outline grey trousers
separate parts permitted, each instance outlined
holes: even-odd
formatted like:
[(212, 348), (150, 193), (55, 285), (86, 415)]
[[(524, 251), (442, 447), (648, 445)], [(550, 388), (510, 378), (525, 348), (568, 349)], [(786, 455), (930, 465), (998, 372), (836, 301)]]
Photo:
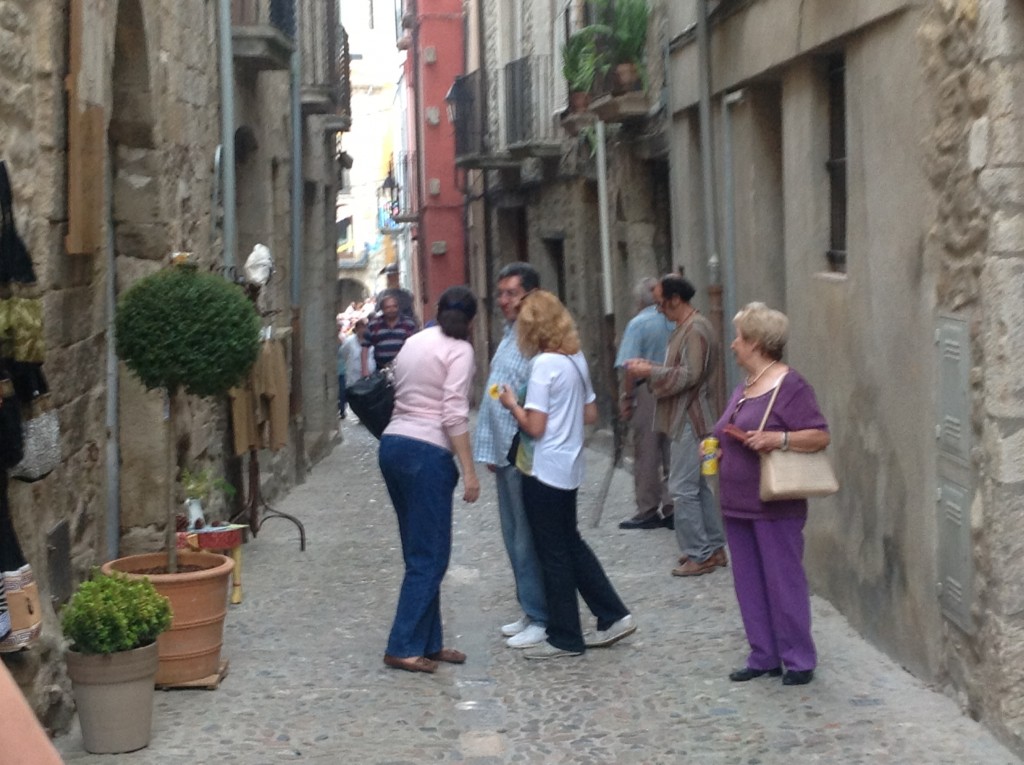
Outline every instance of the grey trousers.
[(669, 490), (674, 500), (675, 531), (680, 552), (697, 562), (704, 562), (718, 549), (725, 545), (723, 526), (716, 500), (705, 478), (700, 471), (699, 445), (691, 426), (688, 422), (681, 436), (671, 444), (671, 463), (669, 479)]
[(656, 398), (651, 394), (648, 385), (644, 384), (635, 388), (635, 406), (630, 422), (632, 434), (634, 458), (633, 473), (637, 515), (641, 516), (659, 508), (674, 505), (668, 489), (668, 479), (670, 468), (670, 441), (667, 435), (653, 430), (653, 422)]

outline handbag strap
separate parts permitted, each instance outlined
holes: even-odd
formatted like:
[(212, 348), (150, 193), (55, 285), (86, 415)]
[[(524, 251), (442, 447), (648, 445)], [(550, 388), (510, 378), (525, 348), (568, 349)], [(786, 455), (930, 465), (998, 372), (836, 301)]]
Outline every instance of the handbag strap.
[(763, 431), (766, 425), (782, 384), (782, 383), (788, 371), (781, 376), (775, 386), (771, 397), (761, 422), (757, 431)]

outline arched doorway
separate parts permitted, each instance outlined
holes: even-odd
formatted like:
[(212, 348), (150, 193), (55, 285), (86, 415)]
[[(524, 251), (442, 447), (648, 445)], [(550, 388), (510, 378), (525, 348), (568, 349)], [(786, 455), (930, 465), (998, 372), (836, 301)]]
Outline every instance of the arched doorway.
[(357, 279), (345, 277), (346, 278), (339, 278), (337, 282), (335, 299), (336, 313), (342, 312), (351, 303), (356, 303), (370, 298), (370, 291), (363, 282)]

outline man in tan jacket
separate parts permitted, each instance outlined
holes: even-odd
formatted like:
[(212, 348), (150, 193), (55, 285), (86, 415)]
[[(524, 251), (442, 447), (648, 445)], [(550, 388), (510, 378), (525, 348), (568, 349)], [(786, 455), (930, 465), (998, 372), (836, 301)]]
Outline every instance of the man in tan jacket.
[(636, 379), (647, 379), (651, 391), (657, 400), (653, 428), (671, 438), (669, 489), (674, 501), (676, 536), (682, 555), (672, 575), (685, 577), (705, 574), (727, 564), (723, 527), (715, 499), (700, 469), (699, 441), (711, 432), (716, 419), (711, 403), (710, 386), (720, 361), (716, 337), (710, 322), (690, 304), (696, 288), (682, 276), (670, 274), (661, 279), (654, 292), (659, 309), (676, 327), (670, 339), (664, 363), (659, 365), (644, 359), (633, 359), (625, 363), (628, 374)]

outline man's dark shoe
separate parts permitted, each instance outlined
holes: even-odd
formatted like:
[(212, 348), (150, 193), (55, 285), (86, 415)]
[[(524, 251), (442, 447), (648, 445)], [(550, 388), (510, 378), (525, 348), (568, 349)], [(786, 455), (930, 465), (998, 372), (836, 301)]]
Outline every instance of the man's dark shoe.
[(802, 670), (804, 671), (788, 670), (783, 676), (782, 684), (787, 686), (808, 684), (813, 678), (814, 670)]
[(745, 682), (763, 676), (777, 677), (783, 674), (781, 667), (764, 670), (755, 669), (748, 667), (744, 668), (730, 672), (729, 679), (734, 682)]
[(661, 525), (666, 528), (673, 530), (675, 529), (674, 514), (669, 514), (671, 515), (666, 516), (661, 519)]
[(648, 529), (659, 528), (663, 526), (663, 520), (656, 509), (640, 516), (635, 516), (619, 523), (619, 529)]

